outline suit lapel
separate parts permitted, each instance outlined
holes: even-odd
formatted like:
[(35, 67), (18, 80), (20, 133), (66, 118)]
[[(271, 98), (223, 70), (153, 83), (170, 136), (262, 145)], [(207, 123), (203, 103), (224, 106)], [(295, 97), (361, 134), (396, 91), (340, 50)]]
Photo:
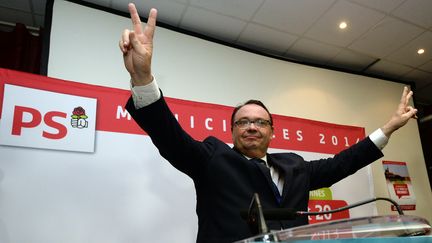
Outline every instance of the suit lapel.
[[(233, 147), (232, 149), (238, 153), (240, 155), (246, 160), (247, 160), (251, 163), (252, 163), (259, 168), (260, 171), (263, 175), (265, 179), (266, 177), (267, 184), (270, 188), (272, 191), (273, 186), (272, 184), (273, 182), (271, 178), (270, 171), (266, 166), (262, 166), (258, 163), (250, 160), (251, 159), (248, 159), (242, 154), (236, 149), (238, 148)], [(268, 154), (267, 155), (268, 157)]]
[[(260, 165), (259, 163), (252, 161), (249, 160), (250, 163), (252, 163), (259, 168), (260, 171), (263, 175), (267, 182), (267, 185), (272, 192), (275, 193), (274, 184), (272, 178), (271, 179), (270, 169), (268, 168), (264, 165)], [(277, 195), (274, 195), (275, 200), (280, 204), (284, 199), (286, 196), (286, 192), (286, 188), (289, 183), (287, 183), (287, 179), (286, 176), (284, 176), (284, 184), (283, 195), (281, 196), (281, 200), (282, 201), (278, 202)], [(284, 172), (281, 174), (285, 175), (285, 169), (282, 167), (283, 163), (277, 162), (277, 168), (281, 168)], [(270, 165), (274, 160), (272, 159), (270, 154), (267, 154), (267, 161)], [(243, 156), (235, 147), (231, 148), (238, 153)], [(246, 160), (248, 160), (247, 158), (243, 157)], [(290, 175), (288, 178), (292, 178)], [(292, 176), (292, 171), (291, 174)]]
[(270, 183), (274, 183), (273, 182), (271, 178), (270, 171), (265, 165), (261, 165), (255, 162), (251, 161), (252, 162), (257, 166), (266, 179), (267, 183), (270, 188), (271, 190), (272, 188), (272, 184)]

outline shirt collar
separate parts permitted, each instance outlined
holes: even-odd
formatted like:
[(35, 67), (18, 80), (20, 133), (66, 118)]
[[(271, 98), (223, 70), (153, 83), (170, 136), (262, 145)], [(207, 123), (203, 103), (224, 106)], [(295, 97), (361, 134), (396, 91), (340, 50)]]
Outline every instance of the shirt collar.
[[(267, 156), (265, 155), (261, 158), (259, 158), (265, 162), (267, 167), (269, 167), (269, 165), (267, 161)], [(243, 155), (245, 158), (249, 160), (253, 158), (251, 158), (245, 155)]]

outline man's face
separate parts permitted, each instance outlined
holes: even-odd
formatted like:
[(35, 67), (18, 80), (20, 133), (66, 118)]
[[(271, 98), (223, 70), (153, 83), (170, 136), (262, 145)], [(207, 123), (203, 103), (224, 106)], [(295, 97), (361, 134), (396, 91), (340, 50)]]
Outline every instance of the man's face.
[[(271, 139), (273, 135), (273, 128), (271, 124), (258, 124), (258, 126), (257, 122), (244, 126), (246, 127), (241, 127), (235, 124), (234, 123), (232, 133), (234, 145), (240, 152), (249, 157), (254, 158), (259, 158), (263, 157), (266, 153)], [(234, 122), (246, 120), (253, 121), (262, 120), (269, 121), (270, 117), (266, 110), (260, 106), (255, 104), (249, 104), (240, 108), (237, 112), (234, 117)]]

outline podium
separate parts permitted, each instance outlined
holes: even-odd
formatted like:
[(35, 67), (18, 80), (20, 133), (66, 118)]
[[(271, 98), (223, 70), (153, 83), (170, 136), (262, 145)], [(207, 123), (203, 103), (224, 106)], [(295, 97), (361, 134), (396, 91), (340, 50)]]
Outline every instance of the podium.
[(420, 217), (405, 215), (389, 215), (385, 216), (366, 217), (333, 221), (296, 227), (279, 231), (275, 231), (235, 242), (236, 243), (261, 242), (311, 243), (317, 240), (322, 240), (327, 243), (385, 243), (389, 242), (394, 243), (432, 243), (432, 228), (428, 221)]

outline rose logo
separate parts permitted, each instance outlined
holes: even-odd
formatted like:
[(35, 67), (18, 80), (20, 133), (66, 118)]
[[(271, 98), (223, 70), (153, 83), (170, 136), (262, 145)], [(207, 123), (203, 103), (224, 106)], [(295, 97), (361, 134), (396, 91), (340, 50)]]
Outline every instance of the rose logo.
[(86, 119), (89, 117), (85, 114), (85, 110), (80, 105), (79, 107), (75, 107), (72, 113), (71, 118), (71, 126), (74, 128), (80, 128), (78, 129), (87, 128), (88, 126), (88, 122)]

